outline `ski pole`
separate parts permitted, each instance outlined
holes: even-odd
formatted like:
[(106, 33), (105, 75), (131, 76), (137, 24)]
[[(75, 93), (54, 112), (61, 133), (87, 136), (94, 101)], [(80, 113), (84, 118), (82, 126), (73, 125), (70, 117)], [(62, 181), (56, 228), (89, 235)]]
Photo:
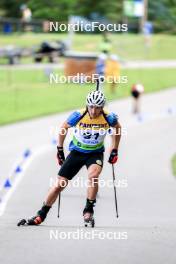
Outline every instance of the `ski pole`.
[(97, 78), (97, 80), (96, 91), (99, 91), (99, 85), (100, 81), (99, 83), (99, 78)]
[(116, 211), (116, 215), (118, 219), (118, 212), (117, 199), (117, 193), (115, 183), (115, 177), (114, 166), (112, 163), (112, 171), (113, 179), (114, 193), (115, 205)]
[(58, 204), (58, 219), (60, 217), (59, 212), (60, 214), (60, 203), (61, 197), (61, 193), (59, 193)]

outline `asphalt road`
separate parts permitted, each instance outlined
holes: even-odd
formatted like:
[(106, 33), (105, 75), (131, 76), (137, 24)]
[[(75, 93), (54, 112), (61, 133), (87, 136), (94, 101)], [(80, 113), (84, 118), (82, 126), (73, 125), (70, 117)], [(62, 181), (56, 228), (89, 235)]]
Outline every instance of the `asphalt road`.
[[(120, 157), (119, 162), (115, 169), (118, 185), (118, 200), (119, 218), (115, 218), (114, 192), (112, 188), (100, 187), (99, 196), (95, 212), (96, 224), (95, 229), (87, 229), (83, 228), (82, 212), (85, 202), (86, 188), (73, 186), (63, 192), (61, 203), (61, 215), (59, 220), (57, 216), (57, 204), (54, 205), (46, 220), (40, 227), (17, 227), (16, 223), (20, 218), (33, 216), (39, 208), (49, 188), (50, 179), (55, 178), (58, 169), (55, 158), (55, 147), (51, 145), (36, 154), (30, 161), (24, 172), (23, 177), (8, 202), (5, 212), (0, 218), (0, 263), (6, 263), (64, 263), (100, 263), (105, 264), (110, 263), (149, 264), (175, 264), (176, 258), (175, 246), (176, 240), (176, 212), (175, 208), (176, 194), (176, 181), (172, 174), (170, 162), (172, 156), (175, 151), (176, 142), (175, 137), (176, 123), (175, 114), (167, 114), (168, 107), (174, 107), (174, 97), (176, 93), (176, 88), (165, 92), (146, 96), (143, 100), (143, 116), (139, 123), (129, 113), (129, 100), (124, 100), (120, 102), (115, 102), (110, 105), (111, 109), (117, 109), (121, 117), (121, 123), (127, 127), (127, 135), (123, 136), (120, 149)], [(101, 178), (107, 181), (112, 179), (111, 167), (106, 161)], [(38, 122), (44, 122), (44, 118), (30, 123), (21, 123), (21, 132), (27, 126), (35, 127)], [(82, 168), (76, 179), (86, 179), (86, 169)], [(53, 123), (53, 117), (47, 117), (47, 124)], [(114, 235), (114, 239), (109, 237), (110, 232)], [(14, 125), (10, 128), (13, 132)], [(105, 145), (109, 145), (108, 139)], [(31, 138), (36, 137), (31, 134)], [(66, 116), (60, 116), (61, 119)], [(107, 161), (107, 152), (105, 158)]]

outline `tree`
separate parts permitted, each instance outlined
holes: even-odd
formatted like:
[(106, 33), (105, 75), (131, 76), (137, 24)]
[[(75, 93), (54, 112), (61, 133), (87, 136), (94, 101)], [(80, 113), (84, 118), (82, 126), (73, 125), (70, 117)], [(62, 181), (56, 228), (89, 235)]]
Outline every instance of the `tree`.
[(29, 5), (31, 9), (33, 12), (33, 17), (37, 18), (53, 20), (60, 21), (65, 21), (67, 20), (69, 15), (73, 14), (74, 7), (77, 1), (75, 0), (48, 0), (30, 0), (29, 3)]
[(176, 0), (165, 0), (155, 1), (149, 0), (148, 18), (149, 18), (150, 21), (153, 21), (155, 28), (159, 31), (172, 31), (174, 32), (176, 20)]
[(77, 3), (77, 7), (76, 9), (78, 14), (84, 16), (90, 19), (92, 14), (96, 14), (98, 18), (98, 16), (103, 16), (112, 21), (117, 21), (122, 20), (122, 8), (123, 2), (122, 0), (116, 1), (118, 0), (104, 0), (100, 1), (90, 0), (78, 0)]
[[(68, 20), (69, 15), (79, 15), (94, 20), (108, 20), (114, 22), (121, 22), (123, 14), (123, 0), (103, 0), (99, 1), (93, 0), (24, 0), (0, 0), (0, 13), (5, 14), (6, 17), (21, 17), (21, 13), (20, 8), (21, 4), (27, 4), (31, 8), (32, 12), (33, 18), (38, 18), (43, 19), (54, 20), (62, 22)], [(176, 20), (176, 0), (162, 0), (156, 1), (152, 0), (148, 0), (148, 19), (154, 23), (154, 27), (159, 31), (169, 31), (174, 32), (175, 28)]]

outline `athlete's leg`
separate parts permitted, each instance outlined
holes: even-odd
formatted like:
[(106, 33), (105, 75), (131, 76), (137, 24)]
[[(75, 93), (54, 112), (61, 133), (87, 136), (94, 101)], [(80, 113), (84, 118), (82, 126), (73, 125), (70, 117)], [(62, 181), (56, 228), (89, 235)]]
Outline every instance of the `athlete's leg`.
[(96, 197), (98, 190), (98, 188), (99, 176), (102, 170), (103, 164), (103, 153), (99, 152), (101, 153), (91, 153), (91, 154), (88, 159), (87, 158), (86, 164), (88, 171), (88, 178), (89, 182), (87, 192), (87, 196), (86, 203), (85, 207), (83, 211), (84, 219), (85, 222), (93, 221), (92, 216), (93, 218), (94, 211), (93, 207), (95, 206), (96, 201)]
[[(93, 218), (94, 211), (93, 207), (95, 206), (96, 201), (96, 197), (98, 190), (98, 184), (99, 176), (102, 170), (102, 167), (99, 165), (95, 164), (91, 164), (88, 168), (88, 178), (89, 182), (87, 192), (87, 198), (85, 207), (83, 211), (84, 219), (85, 223), (86, 223), (93, 221), (94, 221)], [(92, 223), (92, 225), (94, 225), (93, 222)]]
[(52, 206), (52, 205), (56, 200), (60, 192), (66, 187), (68, 183), (68, 179), (64, 177), (59, 176), (56, 181), (54, 186), (50, 189), (45, 201), (43, 205), (39, 211), (37, 212), (36, 216), (32, 217), (33, 218), (28, 219), (27, 224), (30, 225), (38, 225), (42, 223), (45, 219), (46, 218), (48, 213)]
[(45, 204), (48, 206), (52, 206), (53, 204), (56, 200), (60, 192), (66, 187), (68, 183), (68, 179), (62, 176), (58, 176), (58, 178), (57, 178), (55, 183), (54, 186), (51, 187), (45, 201)]
[(74, 151), (74, 152), (72, 151), (67, 157), (64, 163), (60, 169), (58, 175), (59, 175), (54, 186), (50, 189), (45, 201), (45, 204), (49, 206), (53, 206), (52, 205), (56, 200), (60, 192), (67, 186), (68, 182), (68, 180), (71, 180), (78, 172), (83, 165), (82, 158), (78, 152)]
[(95, 200), (96, 198), (96, 197), (98, 190), (98, 182), (99, 176), (102, 170), (102, 167), (96, 164), (93, 164), (89, 166), (88, 171), (88, 183), (89, 181), (87, 192), (87, 198), (90, 200)]
[(48, 194), (43, 205), (39, 211), (38, 210), (37, 215), (28, 220), (27, 224), (33, 225), (37, 225), (42, 223), (45, 219), (51, 207), (56, 200), (59, 194), (67, 185), (69, 180), (71, 180), (77, 173), (83, 165), (80, 156), (74, 153), (70, 153), (67, 157), (67, 158), (64, 162), (58, 174), (59, 175), (54, 186), (50, 189)]

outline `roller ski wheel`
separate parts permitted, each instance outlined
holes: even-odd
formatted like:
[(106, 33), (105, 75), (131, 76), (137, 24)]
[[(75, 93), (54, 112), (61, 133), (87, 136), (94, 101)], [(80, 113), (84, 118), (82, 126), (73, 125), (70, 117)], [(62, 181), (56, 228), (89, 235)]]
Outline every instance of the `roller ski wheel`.
[(27, 223), (26, 219), (24, 219), (20, 220), (17, 224), (17, 226), (19, 226), (23, 225), (23, 226), (27, 224)]
[(86, 213), (84, 216), (84, 226), (86, 227), (90, 227), (94, 228), (95, 224), (95, 221), (93, 215), (89, 213)]

